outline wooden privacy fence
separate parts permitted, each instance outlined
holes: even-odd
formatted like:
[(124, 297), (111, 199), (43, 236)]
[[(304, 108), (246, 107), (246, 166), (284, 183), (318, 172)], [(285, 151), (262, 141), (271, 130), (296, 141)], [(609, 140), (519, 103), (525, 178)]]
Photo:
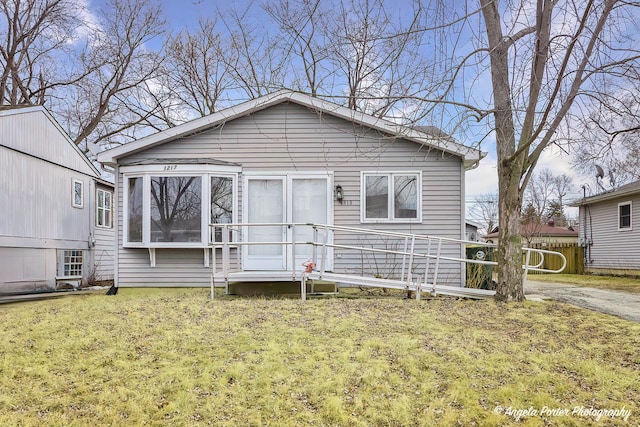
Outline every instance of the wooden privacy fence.
[[(533, 243), (529, 245), (530, 248), (547, 250), (559, 252), (563, 254), (567, 261), (567, 265), (562, 273), (571, 274), (584, 274), (584, 264), (583, 260), (584, 248), (576, 244), (572, 243)], [(562, 262), (559, 257), (545, 257), (544, 263), (542, 264), (542, 268), (551, 270), (560, 268)], [(531, 256), (530, 264), (536, 264), (540, 259), (540, 254), (533, 252)], [(534, 271), (530, 271), (529, 274), (545, 274), (543, 273)]]

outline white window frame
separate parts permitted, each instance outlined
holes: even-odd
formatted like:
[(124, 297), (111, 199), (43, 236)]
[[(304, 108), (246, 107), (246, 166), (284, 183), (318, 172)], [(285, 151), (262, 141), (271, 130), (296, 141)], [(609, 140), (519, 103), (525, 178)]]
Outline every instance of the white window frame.
[[(132, 166), (124, 166), (120, 168), (123, 175), (123, 235), (123, 246), (133, 248), (204, 248), (209, 246), (210, 231), (209, 226), (211, 219), (211, 205), (210, 189), (212, 177), (228, 177), (232, 179), (233, 199), (233, 205), (232, 222), (237, 223), (238, 207), (238, 176), (241, 170), (239, 166), (200, 165), (186, 164), (168, 164)], [(172, 177), (185, 176), (201, 178), (201, 231), (200, 242), (151, 242), (151, 176), (156, 177)], [(143, 178), (142, 242), (128, 242), (128, 221), (128, 194), (129, 178)]]
[[(113, 191), (97, 188), (96, 191), (96, 226), (102, 228), (111, 229), (113, 226)], [(99, 217), (100, 219), (99, 213), (101, 210), (103, 214), (102, 217), (104, 222), (105, 215), (108, 211), (109, 215), (109, 220), (108, 224), (100, 224)], [(109, 193), (109, 198), (110, 202), (108, 208), (104, 205), (105, 195)], [(101, 192), (102, 194), (103, 205), (101, 208), (99, 205), (99, 201)]]
[[(84, 206), (84, 185), (83, 181), (74, 178), (73, 180), (72, 178), (71, 195), (71, 202), (73, 207), (82, 209)], [(78, 183), (80, 190), (80, 204), (76, 203), (75, 195), (76, 191), (76, 186)]]
[[(422, 171), (361, 171), (361, 177), (360, 196), (361, 199), (360, 208), (361, 223), (422, 223)], [(417, 198), (416, 202), (417, 218), (395, 218), (394, 193), (394, 181), (396, 176), (406, 176), (408, 175), (415, 175), (417, 178)], [(366, 176), (380, 177), (381, 176), (386, 176), (388, 180), (388, 198), (387, 202), (388, 210), (388, 214), (387, 218), (366, 218)]]
[[(633, 227), (633, 210), (632, 201), (628, 201), (624, 202), (618, 203), (617, 215), (618, 223), (618, 231), (631, 231)], [(622, 227), (621, 222), (621, 208), (624, 206), (629, 206), (629, 226), (627, 227)]]

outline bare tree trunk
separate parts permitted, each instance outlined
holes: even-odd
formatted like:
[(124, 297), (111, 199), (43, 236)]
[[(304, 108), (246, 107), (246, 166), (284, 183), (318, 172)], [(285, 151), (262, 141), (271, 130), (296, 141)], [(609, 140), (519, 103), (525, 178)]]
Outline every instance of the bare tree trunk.
[(497, 252), (498, 270), (498, 278), (495, 298), (499, 301), (524, 301), (524, 295), (522, 283), (523, 278), (522, 265), (521, 211), (521, 199), (519, 187), (519, 174), (513, 173), (511, 167), (503, 165), (499, 161), (499, 187), (500, 191), (499, 208), (499, 244)]
[(515, 129), (512, 114), (512, 107), (510, 90), (508, 56), (508, 45), (501, 31), (501, 22), (497, 4), (490, 0), (481, 0), (482, 10), (486, 25), (490, 56), (492, 82), (494, 94), (494, 111), (498, 165), (499, 205), (499, 241), (497, 261), (498, 283), (496, 291), (496, 299), (502, 301), (520, 301), (524, 299), (522, 283), (522, 249), (520, 233), (521, 202), (522, 196), (520, 184), (524, 163), (524, 154), (515, 155)]

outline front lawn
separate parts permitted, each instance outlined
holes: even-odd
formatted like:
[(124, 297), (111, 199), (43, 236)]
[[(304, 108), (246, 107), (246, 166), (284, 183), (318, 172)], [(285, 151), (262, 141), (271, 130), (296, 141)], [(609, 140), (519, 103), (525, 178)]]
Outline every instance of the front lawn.
[(4, 329), (0, 337), (0, 425), (48, 426), (121, 425), (274, 425), (396, 426), (468, 425), (529, 425), (635, 425), (640, 423), (640, 324), (554, 302), (513, 304), (440, 298), (418, 302), (394, 297), (335, 299), (219, 299), (209, 302), (207, 289), (134, 290), (122, 289), (117, 296), (93, 295), (0, 306), (0, 319)]
[(590, 275), (568, 274), (528, 274), (527, 280), (535, 281), (572, 284), (577, 286), (597, 288), (621, 291), (640, 294), (640, 278), (619, 276)]

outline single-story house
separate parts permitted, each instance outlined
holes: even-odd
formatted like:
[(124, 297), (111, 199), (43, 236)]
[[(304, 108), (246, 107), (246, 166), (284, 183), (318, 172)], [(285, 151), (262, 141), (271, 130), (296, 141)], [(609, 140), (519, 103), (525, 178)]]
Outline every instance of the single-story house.
[[(319, 224), (440, 236), (452, 239), (463, 239), (465, 235), (464, 179), (466, 170), (475, 166), (483, 156), (480, 151), (460, 144), (442, 133), (413, 129), (304, 94), (288, 91), (279, 91), (157, 133), (99, 154), (98, 161), (115, 169), (117, 248), (115, 270), (116, 285), (122, 287), (209, 286), (213, 268), (220, 268), (218, 253), (210, 247), (227, 239), (222, 224), (241, 224), (228, 239), (238, 243), (235, 254), (241, 271), (270, 272), (273, 279), (276, 272), (297, 269), (311, 256), (312, 248), (304, 244), (312, 238), (313, 230), (281, 224)], [(332, 247), (325, 262), (327, 270), (387, 277), (398, 267), (395, 262)], [(395, 248), (401, 243), (383, 236), (373, 238), (356, 235), (345, 229), (335, 229), (328, 238), (331, 243), (352, 246), (372, 244)], [(443, 261), (440, 266), (440, 281), (462, 287), (465, 265)], [(441, 253), (464, 258), (464, 245), (445, 244)], [(247, 241), (262, 244), (242, 246)]]
[(569, 205), (579, 207), (579, 219), (580, 227), (579, 242), (584, 248), (584, 263), (585, 271), (593, 273), (640, 275), (640, 228), (633, 222), (640, 217), (640, 181), (637, 181), (621, 186), (614, 190), (577, 200)]
[(57, 282), (66, 281), (76, 286), (82, 282), (113, 279), (115, 240), (113, 225), (113, 184), (103, 180), (99, 172), (43, 107), (30, 107), (3, 107), (0, 111), (0, 229), (0, 293), (14, 293), (55, 289)]
[[(549, 245), (551, 246), (560, 244), (565, 245), (578, 243), (579, 226), (556, 226), (552, 221), (547, 223), (524, 223), (521, 230), (523, 241), (523, 245)], [(499, 230), (497, 226), (488, 234), (483, 237), (486, 242), (495, 244), (499, 244)]]

